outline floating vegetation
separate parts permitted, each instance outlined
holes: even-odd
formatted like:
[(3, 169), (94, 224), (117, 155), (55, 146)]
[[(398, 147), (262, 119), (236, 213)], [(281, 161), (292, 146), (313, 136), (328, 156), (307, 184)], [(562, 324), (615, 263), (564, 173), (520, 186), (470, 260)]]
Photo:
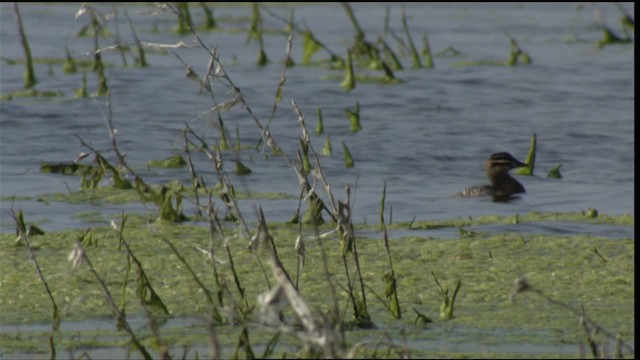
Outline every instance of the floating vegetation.
[(430, 230), (453, 227), (460, 227), (495, 224), (527, 223), (549, 221), (576, 222), (584, 222), (594, 224), (605, 224), (623, 226), (632, 226), (635, 222), (634, 216), (630, 215), (601, 215), (597, 218), (585, 218), (585, 212), (557, 212), (551, 213), (534, 211), (524, 214), (517, 214), (513, 216), (507, 216), (489, 215), (480, 217), (461, 219), (463, 218), (438, 221), (434, 220), (403, 222), (395, 222), (387, 226), (390, 229)]
[(66, 59), (64, 63), (63, 68), (64, 73), (70, 74), (78, 72), (77, 71), (77, 67), (75, 61), (71, 55), (69, 51), (68, 47), (65, 47), (66, 57)]
[[(418, 323), (441, 327), (450, 311), (458, 326), (487, 330), (513, 323), (533, 330), (549, 327), (549, 317), (531, 319), (529, 312), (522, 313), (522, 305), (514, 306), (504, 300), (509, 294), (509, 277), (515, 272), (527, 272), (532, 282), (552, 281), (544, 292), (554, 288), (554, 297), (588, 302), (591, 296), (602, 296), (611, 291), (625, 295), (633, 293), (633, 240), (579, 237), (524, 235), (527, 242), (517, 241), (512, 234), (498, 234), (489, 238), (463, 239), (454, 245), (450, 239), (408, 238), (392, 242), (395, 250), (391, 254), (397, 294), (406, 308), (413, 308)], [(226, 291), (223, 284), (217, 285), (211, 265), (197, 248), (206, 249), (209, 229), (199, 226), (182, 225), (178, 227), (164, 223), (149, 224), (136, 216), (126, 216), (126, 227), (122, 220), (116, 221), (113, 228), (102, 226), (86, 230), (70, 230), (51, 232), (30, 239), (33, 248), (47, 248), (48, 255), (37, 259), (49, 286), (59, 299), (70, 298), (64, 304), (70, 308), (58, 314), (65, 322), (90, 316), (110, 316), (110, 307), (102, 295), (77, 302), (79, 286), (88, 291), (100, 289), (99, 281), (93, 281), (84, 264), (69, 278), (46, 275), (68, 270), (67, 258), (77, 239), (81, 239), (82, 247), (75, 250), (73, 259), (81, 259), (83, 250), (101, 276), (119, 309), (126, 307), (126, 318), (144, 311), (138, 295), (146, 287), (144, 277), (138, 279), (137, 271), (142, 270), (157, 297), (173, 317), (197, 317), (209, 309), (208, 292), (216, 305), (218, 290), (225, 294), (225, 309), (232, 309), (241, 302), (239, 293)], [(42, 293), (42, 288), (28, 286), (25, 276), (35, 276), (32, 263), (15, 261), (25, 256), (23, 251), (10, 251), (11, 234), (0, 234), (3, 260), (0, 264), (4, 284), (25, 295), (22, 302), (1, 301), (0, 307), (7, 323), (51, 320), (51, 306), (46, 306), (47, 297), (33, 296)], [(341, 254), (334, 234), (323, 242), (307, 241), (305, 267), (322, 269), (324, 263), (333, 275), (333, 283), (345, 286), (339, 295), (341, 309), (348, 302), (347, 317), (353, 311)], [(390, 256), (380, 256), (384, 244), (379, 240), (361, 239), (356, 242), (364, 288), (382, 294), (394, 282), (384, 280)], [(257, 295), (268, 288), (253, 255), (238, 244), (229, 243), (235, 269), (250, 305), (255, 306)], [(323, 270), (304, 272), (299, 284), (300, 294), (312, 309), (317, 306), (324, 312), (331, 307)], [(269, 224), (269, 235), (277, 246), (278, 257), (284, 268), (294, 268), (297, 256), (294, 249), (297, 227)], [(577, 341), (583, 335), (571, 317), (567, 319), (562, 308), (545, 309), (553, 324), (565, 330), (564, 341)], [(367, 302), (369, 313), (381, 326), (400, 325), (412, 335), (411, 319), (398, 323), (385, 304)], [(604, 319), (601, 326), (612, 327), (617, 309), (632, 307), (632, 300), (617, 305), (615, 310), (606, 306), (592, 308), (592, 318)], [(425, 286), (436, 279), (424, 266), (445, 271), (449, 279), (465, 279), (465, 290), (456, 292), (457, 280), (447, 287), (441, 276), (436, 276), (440, 286)], [(105, 271), (126, 263), (127, 253), (117, 249), (121, 238), (140, 263), (131, 262), (131, 272)], [(579, 286), (561, 286), (577, 276), (590, 289), (589, 296)], [(217, 272), (234, 282), (230, 267), (218, 264)], [(3, 350), (9, 352), (25, 340), (18, 339), (10, 345), (3, 341)], [(271, 336), (256, 335), (252, 345), (267, 343)], [(241, 321), (238, 327), (230, 326), (224, 331), (237, 335), (246, 323)], [(615, 255), (616, 261), (604, 262), (594, 251), (594, 246), (605, 259)], [(187, 345), (202, 342), (201, 337), (185, 339)], [(348, 274), (358, 284), (355, 268), (351, 267)], [(326, 232), (335, 224), (326, 224), (318, 229)], [(354, 296), (360, 296), (360, 285), (355, 285)], [(145, 298), (149, 303), (154, 298), (148, 291)], [(26, 306), (34, 308), (29, 312), (19, 311)], [(122, 339), (123, 333), (114, 333), (115, 339)], [(119, 299), (123, 289), (130, 295)], [(219, 337), (228, 346), (229, 337)], [(224, 251), (222, 245), (216, 243), (215, 249)], [(248, 319), (254, 319), (259, 315), (253, 312)], [(487, 305), (498, 311), (486, 311)], [(75, 340), (81, 342), (89, 340), (82, 337)], [(12, 268), (14, 261), (22, 265)]]
[(590, 208), (585, 212), (582, 213), (587, 216), (589, 218), (594, 218), (598, 217), (598, 212), (597, 210), (593, 208)]
[(6, 94), (0, 96), (0, 100), (11, 100), (17, 98), (34, 97), (51, 98), (60, 97), (64, 97), (64, 93), (60, 91), (40, 91), (33, 88), (29, 88), (31, 89), (27, 89)]
[(243, 162), (239, 160), (237, 161), (236, 162), (236, 174), (241, 175), (247, 175), (251, 174), (251, 169), (249, 169), (246, 165), (242, 163)]
[(547, 176), (548, 178), (561, 179), (562, 177), (561, 173), (560, 172), (561, 164), (559, 164), (553, 168), (548, 172)]
[(151, 167), (166, 168), (182, 168), (187, 164), (184, 158), (181, 155), (177, 154), (163, 160), (150, 160), (146, 163)]
[(620, 37), (614, 34), (612, 30), (604, 26), (603, 26), (602, 30), (603, 34), (603, 38), (596, 42), (596, 47), (601, 48), (608, 45), (623, 44), (629, 44), (633, 41), (628, 37)]
[(42, 174), (53, 173), (65, 175), (70, 175), (81, 176), (84, 174), (95, 170), (96, 166), (92, 165), (79, 164), (75, 162), (73, 163), (49, 163), (42, 161), (40, 168)]
[(531, 64), (531, 59), (529, 54), (521, 49), (518, 45), (515, 39), (510, 38), (510, 51), (509, 60), (507, 61), (507, 65), (511, 66), (515, 65), (519, 63), (524, 64)]
[(506, 61), (496, 60), (462, 60), (455, 63), (451, 66), (457, 67), (480, 66), (514, 66), (520, 64), (531, 64), (532, 60), (528, 52), (526, 52), (520, 48), (514, 38), (509, 38), (510, 48), (508, 59)]

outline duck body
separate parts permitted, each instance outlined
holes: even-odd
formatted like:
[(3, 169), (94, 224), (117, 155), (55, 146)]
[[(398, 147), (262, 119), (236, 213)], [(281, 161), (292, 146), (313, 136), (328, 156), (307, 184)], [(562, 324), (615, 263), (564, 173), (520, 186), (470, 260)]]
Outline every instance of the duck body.
[(492, 154), (485, 164), (485, 168), (490, 184), (484, 185), (476, 185), (466, 189), (456, 194), (455, 197), (469, 197), (492, 196), (494, 201), (507, 201), (511, 199), (514, 194), (522, 193), (526, 192), (525, 188), (515, 179), (509, 175), (509, 171), (515, 168), (526, 166), (526, 164), (519, 161), (508, 153), (504, 152)]

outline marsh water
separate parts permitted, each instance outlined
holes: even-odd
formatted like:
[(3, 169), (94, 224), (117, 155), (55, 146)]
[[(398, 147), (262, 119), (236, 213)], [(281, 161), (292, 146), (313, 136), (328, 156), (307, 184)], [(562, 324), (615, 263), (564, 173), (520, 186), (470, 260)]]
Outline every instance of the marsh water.
[[(409, 28), (417, 47), (422, 49), (422, 36), (427, 33), (431, 50), (435, 55), (433, 69), (412, 69), (409, 55), (401, 58), (405, 69), (394, 73), (404, 83), (387, 85), (360, 82), (348, 93), (330, 75), (342, 76), (343, 72), (316, 65), (288, 67), (281, 101), (269, 127), (273, 136), (285, 152), (293, 156), (299, 145), (300, 130), (290, 102), (295, 99), (311, 131), (317, 125), (317, 108), (322, 108), (324, 135), (312, 134), (312, 144), (319, 151), (329, 135), (334, 155), (320, 159), (335, 196), (344, 200), (344, 186), (352, 185), (355, 223), (377, 223), (380, 200), (385, 180), (387, 221), (392, 211), (392, 221), (430, 220), (544, 212), (579, 212), (592, 208), (603, 214), (634, 214), (634, 45), (594, 46), (602, 36), (601, 23), (621, 34), (619, 11), (612, 3), (581, 8), (569, 3), (405, 4)], [(105, 97), (74, 98), (74, 90), (82, 85), (82, 73), (64, 74), (60, 63), (49, 65), (36, 62), (37, 90), (61, 92), (62, 97), (3, 100), (0, 104), (0, 223), (2, 232), (14, 231), (9, 209), (23, 209), (28, 220), (48, 231), (97, 225), (79, 214), (99, 214), (97, 224), (104, 225), (123, 210), (128, 213), (153, 211), (153, 205), (94, 203), (72, 204), (43, 199), (43, 195), (79, 189), (80, 178), (40, 173), (40, 162), (71, 162), (83, 150), (75, 134), (112, 157), (105, 119)], [(147, 161), (164, 159), (182, 151), (182, 131), (187, 123), (214, 143), (220, 134), (211, 98), (184, 75), (185, 67), (173, 54), (177, 54), (200, 75), (206, 72), (209, 56), (189, 36), (175, 34), (176, 16), (168, 12), (151, 15), (152, 5), (118, 6), (120, 37), (128, 45), (134, 41), (122, 12), (126, 9), (142, 41), (167, 44), (185, 43), (191, 47), (147, 54), (148, 68), (134, 67), (130, 56), (125, 67), (119, 52), (103, 52), (119, 148), (127, 153), (127, 160), (149, 183), (165, 183), (176, 179), (191, 184), (187, 170), (148, 168)], [(286, 47), (285, 33), (264, 35), (264, 46), (271, 64), (257, 67), (258, 46), (255, 41), (245, 45), (251, 12), (248, 6), (215, 6), (214, 14), (220, 28), (243, 30), (200, 32), (203, 42), (217, 49), (226, 71), (263, 125), (269, 122)], [(257, 149), (225, 153), (225, 167), (235, 186), (254, 193), (286, 193), (289, 198), (240, 200), (240, 208), (247, 219), (256, 220), (256, 205), (263, 207), (267, 221), (289, 221), (297, 208), (299, 191), (296, 174), (283, 158), (258, 145)], [(24, 25), (34, 58), (65, 59), (65, 46), (76, 59), (92, 59), (93, 38), (75, 36), (89, 18), (74, 19), (78, 4), (19, 4)], [(467, 186), (486, 182), (483, 163), (491, 153), (505, 151), (524, 161), (534, 132), (538, 137), (534, 177), (516, 176), (528, 192), (508, 203), (495, 203), (486, 198), (458, 199), (451, 196)], [(286, 19), (294, 9), (296, 23), (307, 28), (332, 51), (344, 57), (355, 32), (339, 4), (310, 5), (269, 5), (262, 13), (264, 29), (284, 30), (286, 25), (265, 11)], [(1, 94), (22, 89), (24, 64), (12, 65), (4, 60), (24, 58), (12, 7), (4, 2), (0, 7), (0, 68)], [(389, 8), (389, 29), (403, 37), (400, 4), (353, 4), (353, 10), (369, 42), (382, 35), (393, 45), (393, 37), (384, 34), (385, 8)], [(635, 237), (632, 226), (554, 223), (515, 228), (492, 224), (490, 232), (517, 231), (565, 235), (589, 232), (598, 236)], [(222, 114), (232, 142), (237, 132), (242, 146), (257, 147), (261, 132), (243, 107), (238, 105)], [(461, 61), (507, 60), (511, 37), (531, 56), (532, 64), (512, 66), (460, 65)], [(344, 110), (359, 104), (362, 130), (352, 134)], [(212, 186), (216, 178), (210, 160), (199, 156), (194, 163)], [(291, 58), (299, 64), (302, 54), (302, 35), (294, 35)], [(253, 171), (249, 176), (236, 176), (232, 171), (238, 158)], [(342, 147), (344, 141), (356, 162), (354, 168), (345, 168)], [(547, 178), (547, 172), (561, 163), (561, 179)], [(217, 101), (228, 101), (232, 97), (218, 84)], [(88, 91), (96, 91), (96, 75), (87, 73)], [(193, 6), (194, 23), (203, 22), (202, 12)], [(184, 201), (184, 214), (193, 214), (193, 203)], [(325, 50), (318, 50), (313, 60), (329, 58)], [(575, 354), (575, 349), (553, 349), (554, 353)], [(100, 40), (102, 48), (113, 44), (112, 37)], [(113, 6), (95, 5), (100, 11), (113, 12)], [(356, 68), (356, 73), (381, 74), (377, 71)], [(625, 10), (633, 15), (633, 5), (621, 4)], [(459, 54), (444, 51), (452, 46)], [(110, 32), (117, 31), (112, 19)]]

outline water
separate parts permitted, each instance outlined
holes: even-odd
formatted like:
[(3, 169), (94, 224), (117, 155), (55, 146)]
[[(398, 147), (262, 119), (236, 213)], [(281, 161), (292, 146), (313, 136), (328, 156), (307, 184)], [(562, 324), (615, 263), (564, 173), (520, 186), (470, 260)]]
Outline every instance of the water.
[[(356, 219), (375, 218), (383, 182), (387, 181), (387, 202), (397, 220), (430, 219), (498, 213), (510, 214), (531, 211), (577, 211), (595, 207), (602, 213), (621, 214), (633, 212), (633, 59), (632, 46), (612, 46), (599, 50), (590, 42), (567, 44), (562, 40), (569, 35), (592, 41), (601, 37), (587, 9), (576, 12), (571, 4), (471, 5), (464, 9), (454, 5), (412, 5), (408, 7), (410, 29), (416, 42), (428, 31), (433, 53), (452, 45), (467, 56), (436, 58), (434, 70), (405, 70), (396, 74), (407, 83), (390, 87), (359, 83), (354, 91), (345, 94), (334, 81), (320, 81), (331, 70), (299, 66), (288, 69), (283, 98), (271, 127), (277, 142), (292, 155), (300, 134), (289, 102), (294, 97), (312, 130), (316, 123), (316, 108), (322, 107), (326, 134), (330, 135), (335, 154), (321, 162), (337, 197), (344, 198), (343, 186), (357, 184), (355, 207)], [(80, 85), (81, 75), (63, 75), (59, 67), (54, 67), (56, 75), (48, 76), (46, 66), (36, 65), (40, 90), (60, 90), (68, 96), (56, 100), (26, 99), (2, 102), (2, 195), (38, 196), (44, 193), (67, 191), (64, 182), (77, 189), (76, 179), (54, 175), (39, 175), (39, 161), (70, 161), (83, 150), (72, 135), (76, 134), (100, 149), (109, 149), (109, 139), (102, 113), (104, 99), (72, 99), (72, 90)], [(131, 164), (143, 168), (147, 160), (168, 157), (181, 148), (180, 133), (186, 120), (207, 135), (218, 136), (208, 116), (192, 120), (212, 106), (210, 98), (198, 93), (197, 85), (183, 78), (183, 65), (171, 55), (148, 55), (149, 69), (112, 67), (107, 70), (119, 143)], [(266, 36), (267, 55), (274, 63), (261, 69), (255, 66), (256, 46), (244, 46), (245, 34), (214, 33), (203, 34), (204, 41), (216, 45), (230, 77), (244, 91), (247, 101), (264, 124), (268, 121), (275, 87), (283, 68), (275, 62), (282, 58), (285, 44), (283, 36)], [(529, 192), (519, 201), (499, 205), (488, 201), (450, 199), (450, 195), (467, 186), (484, 182), (483, 163), (491, 152), (506, 151), (521, 159), (525, 158), (532, 132), (538, 134), (537, 177), (519, 178)], [(34, 57), (64, 58), (64, 45), (78, 58), (91, 49), (89, 40), (73, 37), (84, 21), (71, 21), (75, 6), (24, 6), (22, 10)], [(254, 172), (243, 180), (250, 191), (270, 191), (297, 194), (297, 181), (292, 169), (280, 158), (263, 159), (264, 154), (246, 151), (240, 157)], [(350, 25), (341, 17), (322, 14), (339, 10), (334, 5), (296, 7), (296, 19), (307, 24), (327, 46), (337, 52), (351, 41)], [(73, 214), (88, 206), (73, 206), (57, 203), (46, 206), (33, 201), (18, 201), (12, 206), (24, 209), (30, 220), (46, 219), (45, 230), (83, 225), (73, 220)], [(129, 9), (137, 29), (147, 41), (170, 43), (191, 40), (165, 32), (174, 24), (170, 15), (153, 17), (140, 14), (147, 7)], [(505, 34), (512, 35), (533, 58), (533, 65), (512, 67), (451, 67), (457, 60), (507, 59), (509, 40)], [(244, 145), (256, 144), (260, 133), (245, 111), (238, 106), (223, 115), (231, 135), (237, 126)], [(2, 57), (21, 58), (22, 54), (9, 5), (2, 5)], [(385, 7), (355, 5), (355, 13), (372, 42), (381, 33)], [(22, 84), (22, 67), (2, 64), (2, 93), (18, 90)], [(178, 54), (200, 74), (204, 71), (209, 57), (200, 49), (179, 50)], [(354, 107), (356, 101), (360, 103), (363, 132), (350, 134), (343, 110)], [(184, 169), (160, 175), (157, 170), (143, 174), (152, 183), (175, 178), (188, 179)], [(292, 214), (262, 201), (269, 220), (281, 221)], [(344, 169), (340, 143), (347, 142), (357, 167)], [(230, 7), (217, 10), (219, 17), (246, 15), (248, 8)], [(391, 7), (391, 29), (399, 34), (400, 8)], [(560, 163), (563, 180), (545, 179), (546, 171)], [(265, 14), (265, 28), (282, 28), (274, 18)], [(292, 58), (300, 59), (301, 39), (296, 38)], [(2, 201), (3, 225), (10, 223), (6, 216), (10, 201)], [(121, 64), (119, 55), (104, 54), (111, 64)], [(319, 150), (324, 142), (324, 136), (315, 136), (312, 143)], [(272, 6), (270, 12), (286, 15), (287, 7)], [(206, 160), (196, 162), (205, 174), (211, 167)], [(612, 8), (606, 13), (613, 22), (618, 13)], [(95, 77), (89, 73), (89, 89), (95, 89)], [(161, 30), (159, 34), (148, 33), (153, 23)], [(130, 41), (129, 33), (121, 28), (123, 41)], [(219, 100), (229, 97), (218, 87)], [(227, 161), (227, 168), (233, 170), (233, 162)], [(327, 56), (320, 50), (315, 58)]]
[[(312, 144), (319, 152), (329, 134), (334, 155), (320, 161), (337, 199), (345, 199), (344, 186), (350, 184), (354, 190), (354, 222), (377, 222), (383, 182), (387, 182), (386, 204), (395, 221), (430, 220), (494, 214), (512, 215), (531, 211), (572, 212), (595, 208), (602, 214), (634, 214), (634, 47), (618, 44), (599, 49), (593, 44), (602, 37), (592, 6), (578, 11), (573, 4), (405, 4), (411, 35), (420, 50), (422, 34), (427, 33), (433, 54), (452, 46), (463, 54), (459, 57), (436, 57), (434, 69), (410, 69), (410, 58), (401, 58), (406, 69), (395, 74), (406, 82), (389, 86), (361, 83), (346, 94), (335, 80), (322, 80), (326, 75), (343, 73), (316, 67), (297, 66), (287, 69), (283, 99), (269, 128), (275, 139), (291, 157), (297, 151), (300, 132), (290, 101), (295, 98), (311, 131), (315, 128), (317, 107), (323, 111), (325, 135), (312, 135)], [(83, 149), (74, 134), (105, 152), (111, 146), (104, 118), (105, 98), (74, 99), (72, 92), (82, 84), (82, 74), (65, 75), (60, 65), (52, 65), (52, 76), (47, 65), (35, 64), (39, 90), (63, 91), (64, 98), (26, 98), (0, 102), (0, 195), (31, 197), (27, 200), (0, 201), (0, 231), (13, 232), (9, 208), (24, 209), (28, 221), (38, 223), (45, 230), (91, 227), (75, 214), (96, 211), (108, 214), (154, 211), (151, 205), (72, 204), (36, 201), (43, 194), (79, 189), (78, 178), (39, 173), (40, 162), (71, 162)], [(188, 171), (147, 169), (147, 160), (168, 158), (182, 149), (181, 132), (186, 121), (211, 143), (219, 137), (215, 116), (200, 116), (214, 105), (184, 74), (184, 67), (171, 52), (162, 54), (147, 53), (148, 68), (123, 67), (119, 53), (103, 53), (110, 66), (107, 71), (118, 143), (131, 165), (150, 183), (164, 183), (177, 178), (189, 184)], [(226, 70), (264, 126), (269, 120), (286, 44), (285, 36), (265, 36), (265, 48), (271, 64), (256, 68), (257, 43), (245, 44), (246, 32), (201, 32), (204, 43), (216, 47)], [(65, 45), (76, 59), (89, 59), (93, 39), (74, 36), (88, 20), (86, 16), (73, 20), (78, 4), (40, 5), (19, 4), (33, 57), (65, 59)], [(534, 177), (518, 177), (528, 191), (519, 200), (498, 204), (485, 199), (453, 199), (452, 194), (468, 186), (486, 181), (482, 164), (492, 152), (506, 151), (524, 161), (533, 132), (539, 137)], [(271, 150), (243, 151), (238, 155), (254, 172), (240, 179), (233, 174), (235, 154), (225, 153), (225, 167), (236, 187), (255, 192), (283, 192), (298, 196), (298, 183), (293, 169), (280, 157), (269, 156)], [(352, 42), (353, 30), (338, 4), (295, 6), (295, 22), (311, 29), (319, 40), (341, 56)], [(169, 31), (177, 21), (171, 13), (149, 16), (150, 5), (126, 7), (141, 40), (172, 45), (180, 41), (195, 46), (191, 36), (179, 36)], [(481, 227), (477, 230), (551, 233), (635, 236), (627, 227), (574, 224)], [(256, 220), (255, 205), (262, 205), (268, 222), (290, 220), (298, 200), (279, 200), (242, 200), (239, 206), (248, 220)], [(0, 4), (1, 57), (21, 60), (23, 54), (11, 5)], [(243, 145), (256, 145), (261, 133), (241, 105), (221, 114), (233, 140), (237, 127)], [(370, 42), (383, 35), (385, 4), (353, 4), (355, 14)], [(533, 59), (532, 65), (511, 67), (482, 66), (454, 67), (459, 60), (507, 60), (510, 35)], [(249, 7), (215, 7), (215, 15), (222, 27), (248, 29)], [(23, 66), (0, 61), (1, 93), (5, 94), (22, 88)], [(210, 58), (201, 48), (174, 50), (201, 76)], [(343, 109), (352, 108), (359, 101), (363, 131), (352, 134)], [(611, 4), (599, 6), (608, 26), (620, 34), (618, 10)], [(209, 159), (195, 158), (196, 169), (211, 186), (216, 179)], [(390, 29), (402, 37), (401, 7), (390, 3)], [(133, 41), (120, 5), (119, 34), (127, 44)], [(346, 142), (357, 166), (345, 170), (341, 142)], [(299, 63), (302, 55), (302, 36), (295, 36), (291, 57)], [(263, 12), (265, 29), (283, 29), (285, 25)], [(286, 19), (292, 7), (272, 4), (268, 10)], [(545, 178), (548, 170), (561, 163), (562, 180)], [(218, 101), (230, 100), (227, 90), (218, 83), (214, 89)], [(96, 91), (96, 75), (88, 73), (88, 91)], [(202, 12), (194, 7), (194, 22), (202, 23)], [(313, 59), (329, 57), (320, 49)], [(112, 38), (100, 40), (103, 47), (111, 44)], [(621, 4), (633, 16), (633, 5)], [(99, 9), (109, 13), (114, 8), (100, 5)], [(187, 201), (185, 213), (194, 213)]]

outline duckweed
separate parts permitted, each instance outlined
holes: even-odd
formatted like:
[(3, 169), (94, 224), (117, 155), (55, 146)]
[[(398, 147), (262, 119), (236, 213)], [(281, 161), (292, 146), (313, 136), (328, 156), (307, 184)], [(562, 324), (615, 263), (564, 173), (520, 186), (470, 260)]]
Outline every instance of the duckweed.
[[(583, 336), (575, 316), (532, 295), (522, 294), (514, 305), (508, 300), (513, 280), (521, 276), (555, 299), (578, 307), (583, 304), (589, 315), (603, 326), (626, 337), (634, 335), (632, 316), (634, 307), (633, 268), (634, 239), (607, 239), (584, 235), (572, 236), (526, 235), (506, 233), (498, 235), (465, 237), (456, 240), (413, 237), (391, 240), (392, 257), (398, 284), (398, 293), (403, 312), (415, 310), (431, 318), (438, 318), (441, 294), (429, 271), (434, 271), (442, 283), (450, 286), (459, 278), (463, 284), (456, 300), (456, 310), (450, 326), (441, 320), (428, 325), (432, 327), (452, 326), (459, 328), (530, 330), (525, 337), (527, 343), (542, 344), (578, 343)], [(128, 220), (124, 235), (172, 317), (183, 318), (198, 318), (209, 311), (204, 295), (181, 263), (160, 238), (165, 237), (173, 244), (203, 283), (211, 290), (216, 291), (211, 266), (198, 248), (207, 248), (209, 241), (208, 229), (200, 226), (157, 223), (150, 225), (141, 217), (133, 216)], [(95, 279), (83, 268), (72, 269), (67, 257), (74, 242), (86, 230), (63, 230), (31, 238), (39, 262), (55, 298), (64, 310), (63, 321), (76, 321), (95, 318), (108, 318), (111, 312)], [(0, 292), (0, 321), (4, 324), (29, 324), (47, 322), (50, 318), (50, 304), (30, 262), (25, 247), (13, 245), (14, 235), (0, 233), (0, 249), (3, 260), (0, 264), (0, 287), (14, 290)], [(326, 302), (327, 281), (321, 270), (320, 245), (328, 254), (327, 264), (333, 281), (344, 286), (344, 271), (340, 259), (341, 253), (337, 234), (318, 241), (313, 240), (314, 227), (304, 227), (304, 232), (311, 240), (306, 240), (306, 261), (299, 280), (301, 296), (315, 309), (326, 313), (330, 302)], [(135, 296), (134, 279), (125, 279), (126, 255), (118, 247), (118, 235), (105, 225), (92, 229), (92, 244), (86, 246), (87, 255), (114, 295), (119, 293), (127, 280), (125, 305), (128, 316), (143, 316), (144, 312)], [(268, 288), (263, 275), (258, 269), (255, 257), (247, 248), (248, 240), (232, 237), (229, 242), (237, 273), (250, 301)], [(383, 277), (388, 265), (381, 240), (360, 238), (358, 249), (365, 283), (375, 294), (382, 294), (386, 288)], [(296, 255), (294, 247), (298, 226), (272, 223), (269, 227), (284, 266), (291, 274), (295, 273)], [(370, 300), (369, 309), (373, 322), (382, 329), (399, 325), (414, 336), (422, 332), (413, 325), (411, 314), (395, 320), (380, 301)], [(3, 334), (2, 345), (3, 349), (46, 351), (45, 344), (33, 344), (31, 337), (18, 338)], [(225, 260), (219, 259), (218, 269), (229, 284), (234, 282)], [(496, 216), (476, 219), (475, 223), (500, 223), (508, 218)], [(531, 212), (519, 217), (524, 221), (554, 216)], [(206, 342), (206, 335), (194, 336), (185, 341), (191, 345)], [(349, 308), (347, 295), (339, 291), (338, 298), (341, 307)], [(252, 329), (251, 339), (255, 343), (266, 343), (268, 337), (255, 336)], [(595, 246), (603, 257), (616, 260), (604, 262), (592, 251)], [(319, 232), (332, 230), (332, 223), (316, 227)], [(634, 220), (623, 217), (608, 217), (622, 223)], [(606, 215), (587, 220), (583, 214), (581, 221), (606, 220)], [(563, 334), (559, 337), (549, 335), (555, 329)], [(611, 294), (617, 294), (614, 307)], [(415, 222), (425, 227), (429, 222)], [(495, 338), (498, 343), (505, 339)]]

